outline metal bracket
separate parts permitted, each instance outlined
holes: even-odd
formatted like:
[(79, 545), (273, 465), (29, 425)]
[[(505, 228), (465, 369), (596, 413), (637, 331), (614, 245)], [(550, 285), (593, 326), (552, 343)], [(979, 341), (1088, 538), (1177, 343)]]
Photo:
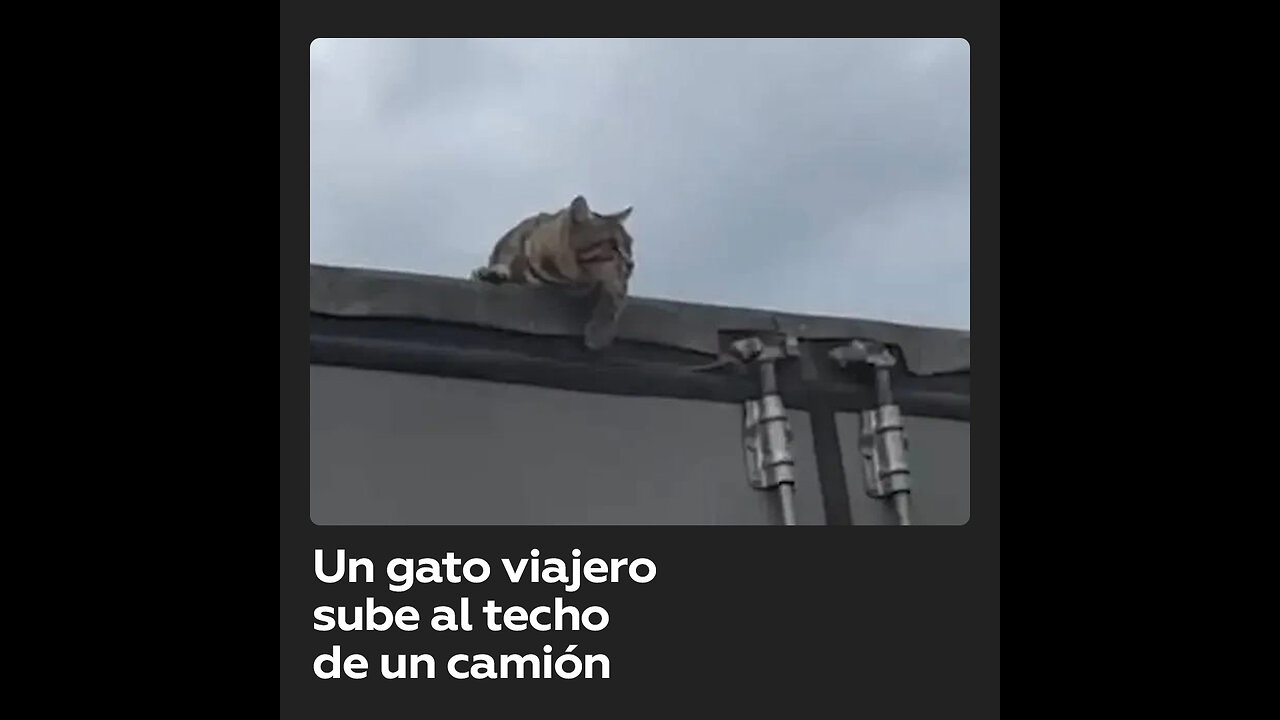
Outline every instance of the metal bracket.
[(793, 335), (782, 335), (776, 338), (768, 339), (757, 336), (746, 337), (734, 341), (730, 346), (730, 353), (738, 360), (745, 363), (756, 362), (771, 362), (787, 358), (800, 357), (798, 339)]
[(896, 365), (896, 358), (887, 345), (874, 340), (856, 339), (846, 345), (837, 347), (830, 351), (829, 356), (842, 367), (857, 363), (863, 363), (878, 369), (889, 369)]
[(794, 463), (789, 451), (794, 435), (786, 411), (777, 395), (771, 395), (758, 399), (751, 399), (744, 402), (743, 438), (748, 482), (754, 489), (765, 490), (773, 489), (783, 483), (794, 483)]
[(893, 501), (901, 525), (910, 525), (908, 499), (911, 491), (910, 474), (907, 458), (908, 442), (900, 408), (894, 401), (891, 386), (891, 369), (896, 363), (896, 358), (887, 346), (876, 341), (859, 339), (830, 351), (830, 357), (842, 367), (857, 363), (871, 366), (875, 371), (877, 408), (862, 411), (858, 447), (862, 459), (864, 482), (867, 494), (873, 498)]
[(755, 336), (740, 339), (732, 343), (730, 350), (735, 359), (744, 363), (758, 363), (761, 373), (761, 396), (744, 402), (743, 439), (748, 481), (752, 487), (763, 490), (772, 489), (783, 483), (794, 483), (793, 461), (789, 449), (794, 436), (785, 407), (777, 391), (774, 362), (786, 358), (799, 356), (798, 342), (794, 336), (784, 336), (772, 342)]
[(863, 462), (863, 473), (867, 494), (875, 499), (886, 499), (897, 493), (910, 492), (910, 478), (907, 457), (909, 445), (898, 406), (886, 406), (862, 412), (859, 448)]
[(795, 518), (792, 497), (795, 481), (794, 459), (790, 451), (793, 435), (787, 412), (777, 388), (775, 362), (786, 358), (799, 356), (798, 340), (788, 335), (776, 340), (754, 337), (743, 338), (731, 344), (731, 355), (745, 363), (756, 363), (760, 372), (760, 397), (744, 401), (743, 427), (743, 440), (747, 479), (750, 486), (759, 490), (779, 489), (785, 525), (795, 525)]

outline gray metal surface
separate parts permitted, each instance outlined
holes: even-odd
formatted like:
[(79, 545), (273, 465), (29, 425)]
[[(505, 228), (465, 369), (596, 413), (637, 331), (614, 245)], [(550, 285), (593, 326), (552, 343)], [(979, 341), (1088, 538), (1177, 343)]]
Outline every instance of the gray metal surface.
[[(970, 519), (970, 424), (966, 422), (911, 416), (905, 416), (904, 421), (909, 446), (907, 452), (911, 470), (911, 487), (910, 508), (912, 525), (965, 525)], [(852, 413), (836, 413), (836, 423), (855, 525), (898, 525), (898, 520), (891, 503), (868, 496), (859, 445), (861, 422), (859, 415)]]
[[(323, 525), (538, 525), (542, 524), (723, 525), (782, 524), (778, 492), (755, 490), (746, 481), (741, 434), (743, 409), (735, 404), (591, 394), (516, 385), (313, 365), (310, 369), (310, 474), (312, 522)], [(798, 525), (825, 524), (808, 415), (791, 411), (796, 469), (795, 511)]]
[[(384, 271), (312, 265), (310, 269), (310, 307), (312, 314), (344, 317), (417, 318), (479, 326), (537, 335), (580, 336), (588, 307), (548, 289), (516, 286), (495, 286), (470, 280)], [(790, 314), (634, 297), (629, 302), (618, 327), (618, 339), (646, 342), (714, 355), (720, 351), (717, 333), (722, 330), (780, 331), (804, 340), (840, 340), (870, 338), (900, 347), (908, 370), (918, 376), (969, 370), (970, 332), (833, 317)]]

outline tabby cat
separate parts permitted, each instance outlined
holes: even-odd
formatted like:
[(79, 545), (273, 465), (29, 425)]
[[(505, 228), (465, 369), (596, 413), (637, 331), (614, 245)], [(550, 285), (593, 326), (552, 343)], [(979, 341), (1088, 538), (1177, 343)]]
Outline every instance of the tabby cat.
[(584, 343), (589, 349), (598, 350), (612, 343), (627, 299), (629, 282), (635, 266), (632, 250), (632, 238), (623, 225), (632, 212), (632, 207), (610, 214), (597, 213), (590, 209), (585, 198), (579, 195), (566, 207), (552, 213), (539, 213), (523, 220), (498, 240), (486, 266), (473, 270), (472, 279), (494, 283), (506, 282), (555, 287), (577, 294), (594, 294), (593, 307), (584, 331)]

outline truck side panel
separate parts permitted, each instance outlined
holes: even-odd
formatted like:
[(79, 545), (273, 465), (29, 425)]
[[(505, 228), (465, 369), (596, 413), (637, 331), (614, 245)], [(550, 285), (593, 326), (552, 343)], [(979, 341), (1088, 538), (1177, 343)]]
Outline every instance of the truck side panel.
[[(585, 393), (501, 383), (315, 365), (310, 366), (310, 462), (312, 522), (322, 525), (543, 525), (548, 524), (781, 525), (777, 493), (754, 490), (746, 483), (741, 435), (742, 409), (735, 404)], [(826, 524), (807, 413), (791, 412), (797, 473), (796, 512), (799, 525)]]

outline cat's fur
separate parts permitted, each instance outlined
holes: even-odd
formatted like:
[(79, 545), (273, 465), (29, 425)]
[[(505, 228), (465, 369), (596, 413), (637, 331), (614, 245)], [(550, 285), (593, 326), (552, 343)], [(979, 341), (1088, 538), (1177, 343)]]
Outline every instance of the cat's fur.
[(584, 330), (584, 342), (589, 349), (600, 349), (612, 343), (628, 297), (629, 281), (634, 271), (633, 241), (624, 224), (632, 211), (630, 207), (612, 214), (596, 213), (590, 209), (584, 197), (576, 196), (568, 206), (553, 213), (539, 213), (523, 220), (497, 240), (487, 265), (472, 272), (472, 279), (496, 283), (508, 282), (556, 287), (573, 292), (594, 295), (592, 311)]

